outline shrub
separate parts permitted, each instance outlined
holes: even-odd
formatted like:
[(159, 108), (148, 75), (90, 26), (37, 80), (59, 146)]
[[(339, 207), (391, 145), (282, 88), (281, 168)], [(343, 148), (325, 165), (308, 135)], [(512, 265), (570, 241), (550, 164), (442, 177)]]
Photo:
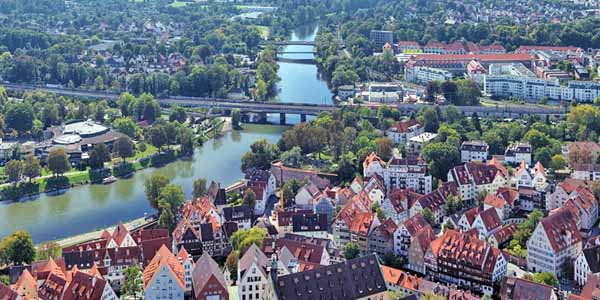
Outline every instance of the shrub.
[(113, 167), (113, 175), (117, 177), (124, 177), (136, 171), (132, 163), (122, 163)]
[(101, 183), (103, 179), (111, 175), (111, 170), (107, 168), (102, 168), (104, 169), (89, 169), (88, 173), (91, 183)]

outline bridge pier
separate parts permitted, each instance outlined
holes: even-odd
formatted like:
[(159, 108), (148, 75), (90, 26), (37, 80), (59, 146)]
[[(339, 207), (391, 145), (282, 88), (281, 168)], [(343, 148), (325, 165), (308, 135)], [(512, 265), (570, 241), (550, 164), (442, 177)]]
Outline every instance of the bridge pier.
[(286, 125), (286, 114), (284, 113), (280, 113), (280, 125)]
[(301, 114), (300, 116), (300, 120), (302, 123), (306, 122), (306, 118), (307, 120), (306, 114)]

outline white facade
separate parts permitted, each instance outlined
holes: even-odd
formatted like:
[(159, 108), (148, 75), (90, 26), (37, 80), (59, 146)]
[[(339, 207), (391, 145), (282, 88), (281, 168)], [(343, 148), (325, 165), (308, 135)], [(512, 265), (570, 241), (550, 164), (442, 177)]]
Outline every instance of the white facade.
[(145, 299), (162, 300), (183, 300), (185, 291), (177, 282), (177, 277), (176, 279), (174, 275), (168, 268), (167, 264), (163, 263), (157, 272), (152, 279), (148, 284), (144, 292)]
[(592, 273), (592, 272), (587, 261), (583, 252), (577, 257), (577, 258), (574, 263), (574, 270), (575, 280), (579, 286), (584, 286), (587, 281), (588, 276)]
[(254, 261), (249, 268), (245, 270), (244, 274), (238, 274), (238, 299), (242, 300), (261, 299), (264, 293), (270, 279), (269, 277), (260, 266), (257, 265), (256, 261)]
[[(527, 263), (528, 271), (536, 273), (537, 272), (549, 272), (555, 274), (558, 278), (563, 272), (562, 268), (565, 262), (569, 259), (575, 259), (580, 254), (582, 246), (582, 242), (575, 243), (557, 252), (554, 251), (544, 228), (540, 222), (538, 224), (527, 244)], [(567, 233), (564, 238), (567, 239), (570, 245), (570, 237)]]
[(453, 74), (446, 70), (442, 69), (423, 66), (412, 66), (406, 68), (405, 77), (407, 81), (416, 83), (425, 84), (431, 81), (445, 81), (452, 80)]

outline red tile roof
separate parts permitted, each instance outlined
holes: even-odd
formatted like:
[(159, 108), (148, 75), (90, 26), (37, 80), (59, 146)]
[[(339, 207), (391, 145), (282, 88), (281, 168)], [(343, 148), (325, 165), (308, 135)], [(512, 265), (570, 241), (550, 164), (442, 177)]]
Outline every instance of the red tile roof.
[(393, 130), (391, 129), (396, 129), (395, 133), (404, 133), (408, 131), (410, 127), (417, 126), (421, 126), (420, 125), (417, 121), (413, 119), (408, 119), (410, 120), (402, 120), (398, 122), (389, 128), (388, 127), (388, 131)]
[(486, 228), (487, 231), (489, 232), (493, 230), (502, 226), (502, 221), (498, 215), (496, 209), (492, 207), (480, 213), (479, 217), (481, 218), (483, 223)]
[(354, 219), (353, 219), (350, 227), (350, 231), (356, 234), (367, 236), (372, 223), (376, 217), (375, 213), (369, 212), (364, 212), (356, 215)]
[(90, 275), (83, 272), (76, 272), (73, 276), (71, 283), (67, 287), (64, 292), (63, 300), (97, 300), (102, 299), (103, 292), (105, 287), (108, 283), (104, 280), (95, 276)]
[(548, 237), (550, 245), (555, 252), (558, 252), (572, 245), (582, 241), (582, 237), (577, 227), (575, 217), (570, 209), (560, 209), (559, 211), (544, 218), (539, 222)]
[(14, 291), (7, 286), (0, 282), (0, 300), (17, 300), (19, 297), (18, 293)]

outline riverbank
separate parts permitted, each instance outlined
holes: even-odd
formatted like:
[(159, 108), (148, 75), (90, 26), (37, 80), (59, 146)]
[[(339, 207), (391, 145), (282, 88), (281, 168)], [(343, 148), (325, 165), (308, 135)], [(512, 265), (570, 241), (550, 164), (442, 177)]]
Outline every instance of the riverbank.
[[(54, 241), (63, 248), (84, 242), (95, 239), (99, 238), (104, 230), (111, 232), (117, 227), (119, 223), (112, 226), (99, 229), (93, 231), (72, 236), (57, 240)], [(148, 223), (144, 217), (121, 223), (129, 230), (142, 226)]]

